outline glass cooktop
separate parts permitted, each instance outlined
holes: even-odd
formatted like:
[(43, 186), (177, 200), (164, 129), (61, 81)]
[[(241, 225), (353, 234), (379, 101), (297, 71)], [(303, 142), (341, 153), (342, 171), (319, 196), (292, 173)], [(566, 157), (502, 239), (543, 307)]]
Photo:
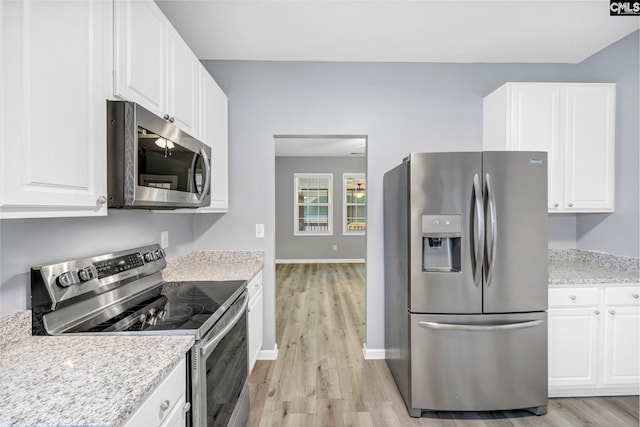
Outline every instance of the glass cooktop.
[(166, 283), (164, 288), (168, 289), (165, 294), (161, 294), (161, 286), (152, 291), (101, 314), (69, 331), (73, 333), (143, 332), (181, 330), (199, 330), (207, 323), (210, 328), (215, 322), (236, 299), (247, 283), (238, 279), (233, 281), (202, 281)]

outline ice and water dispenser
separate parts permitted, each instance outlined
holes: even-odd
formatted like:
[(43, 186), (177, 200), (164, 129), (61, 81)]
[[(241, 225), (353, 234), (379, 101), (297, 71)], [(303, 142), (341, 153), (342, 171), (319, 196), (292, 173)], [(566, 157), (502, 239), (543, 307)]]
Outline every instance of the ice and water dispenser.
[(426, 272), (459, 272), (461, 267), (461, 244), (462, 226), (461, 215), (422, 215), (422, 270)]

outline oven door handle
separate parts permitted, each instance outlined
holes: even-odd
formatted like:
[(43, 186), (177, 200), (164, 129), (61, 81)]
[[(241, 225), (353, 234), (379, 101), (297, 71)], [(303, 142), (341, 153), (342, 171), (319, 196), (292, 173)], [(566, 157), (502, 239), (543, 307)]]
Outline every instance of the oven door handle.
[(212, 338), (205, 344), (200, 348), (201, 355), (206, 356), (210, 353), (232, 328), (235, 326), (245, 313), (248, 305), (247, 291), (245, 290), (240, 298), (244, 298), (241, 308), (231, 321), (217, 334)]

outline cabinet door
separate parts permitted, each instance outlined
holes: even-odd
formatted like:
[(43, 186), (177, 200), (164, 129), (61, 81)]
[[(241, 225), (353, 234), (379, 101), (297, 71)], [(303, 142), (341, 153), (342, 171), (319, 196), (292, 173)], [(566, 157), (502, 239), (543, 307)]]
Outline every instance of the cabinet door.
[(199, 71), (201, 64), (188, 47), (177, 32), (172, 28), (168, 28), (168, 69), (167, 73), (168, 81), (168, 101), (167, 110), (174, 124), (195, 138), (199, 138), (198, 114), (199, 90)]
[(604, 353), (604, 383), (608, 385), (617, 384), (638, 384), (640, 380), (640, 308), (636, 307), (630, 307), (608, 306), (605, 314)]
[(109, 93), (108, 81), (111, 64), (111, 10), (109, 2), (25, 1), (3, 3), (2, 31), (3, 81), (1, 145), (0, 211), (3, 218), (16, 217), (106, 215), (106, 99)]
[(561, 151), (559, 150), (560, 128), (560, 85), (533, 83), (531, 84), (517, 84), (509, 85), (510, 91), (510, 119), (508, 123), (508, 143), (506, 149), (510, 150), (531, 151), (544, 151), (548, 153), (548, 208), (550, 212), (556, 211), (561, 207), (562, 170), (560, 166), (563, 160)]
[(565, 211), (600, 211), (604, 212), (613, 211), (614, 200), (615, 106), (615, 84), (590, 84), (588, 85), (571, 85), (566, 88), (566, 101), (565, 112), (566, 118), (565, 141), (566, 162), (565, 177)]
[(174, 406), (173, 408), (161, 425), (160, 427), (186, 427), (186, 413), (185, 409), (186, 405), (185, 396), (183, 395)]
[(228, 207), (228, 110), (227, 97), (213, 79), (206, 69), (200, 68), (202, 89), (201, 108), (201, 139), (212, 148), (212, 160), (211, 202), (210, 207), (198, 210), (205, 212), (226, 212)]
[(263, 310), (263, 289), (261, 285), (257, 290), (255, 294), (251, 299), (249, 303), (248, 329), (249, 365), (249, 374), (254, 366), (259, 352), (262, 347), (263, 336), (262, 332)]
[(548, 352), (549, 386), (590, 385), (596, 386), (597, 380), (597, 346), (599, 319), (600, 315), (596, 307), (591, 308), (569, 309), (550, 309), (548, 318), (549, 324), (549, 344)]
[(162, 117), (167, 113), (167, 101), (166, 74), (167, 62), (166, 53), (167, 29), (166, 18), (153, 1), (149, 0), (119, 0), (114, 2), (114, 49), (114, 94), (124, 99), (136, 102), (151, 111)]

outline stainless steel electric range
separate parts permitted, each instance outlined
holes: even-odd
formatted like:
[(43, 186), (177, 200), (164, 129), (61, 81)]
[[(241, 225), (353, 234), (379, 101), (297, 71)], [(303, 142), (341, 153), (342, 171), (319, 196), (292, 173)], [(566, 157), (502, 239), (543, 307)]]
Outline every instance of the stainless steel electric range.
[(166, 266), (165, 253), (157, 244), (133, 249), (69, 261), (36, 266), (31, 268), (31, 296), (34, 335), (106, 334), (145, 335), (163, 335), (190, 334), (195, 336), (196, 342), (188, 357), (187, 398), (191, 403), (190, 425), (194, 427), (245, 426), (248, 419), (249, 401), (246, 381), (248, 373), (247, 326), (247, 309), (248, 298), (245, 281), (197, 282), (163, 282), (161, 270)]

